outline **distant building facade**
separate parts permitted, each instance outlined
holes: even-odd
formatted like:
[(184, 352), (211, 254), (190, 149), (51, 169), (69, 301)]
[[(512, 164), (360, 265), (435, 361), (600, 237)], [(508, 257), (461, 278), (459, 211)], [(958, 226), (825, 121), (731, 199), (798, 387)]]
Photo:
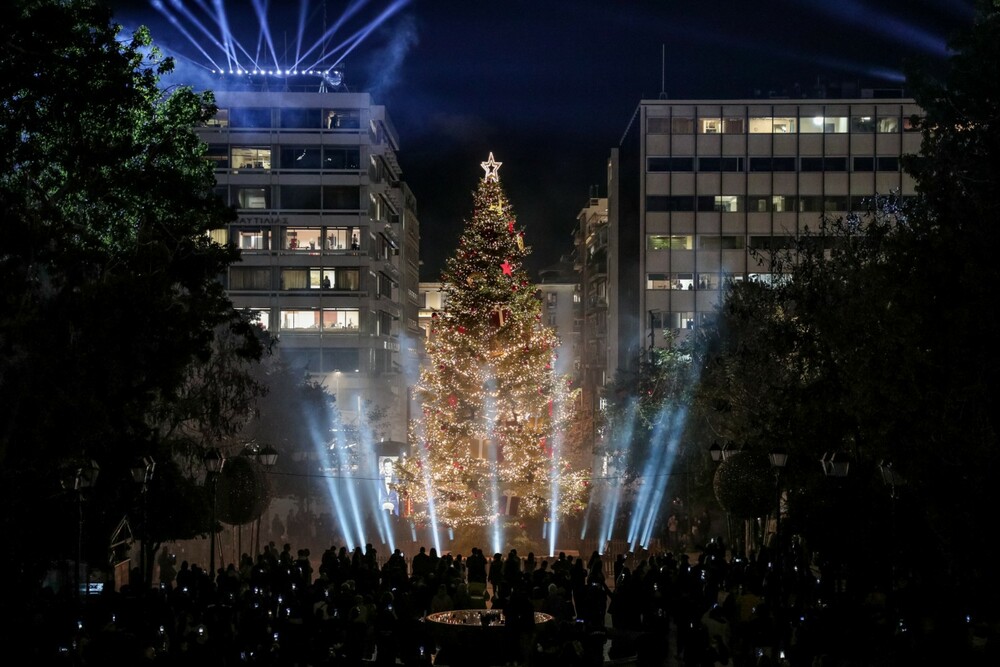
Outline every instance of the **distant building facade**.
[(230, 267), (223, 281), (235, 306), (257, 312), (263, 325), (279, 338), (278, 353), (290, 364), (334, 391), (345, 422), (357, 422), (370, 404), (387, 410), (388, 440), (406, 442), (407, 384), (400, 381), (405, 356), (420, 338), (418, 319), (419, 226), (414, 195), (404, 183), (397, 157), (399, 140), (384, 107), (374, 103), (368, 94), (326, 90), (326, 86), (272, 89), (244, 80), (241, 85), (222, 85), (215, 93), (219, 114), (198, 131), (215, 166), (218, 194), (238, 210), (239, 217), (217, 239), (240, 247), (243, 260)]
[(921, 111), (911, 99), (869, 98), (864, 93), (855, 99), (749, 100), (643, 100), (639, 104), (618, 147), (612, 150), (609, 162), (608, 207), (608, 338), (609, 368), (634, 370), (644, 348), (666, 346), (671, 338), (683, 338), (713, 313), (725, 280), (771, 280), (767, 267), (759, 265), (752, 252), (784, 248), (807, 227), (815, 229), (822, 215), (840, 215), (865, 209), (865, 200), (876, 194), (914, 195), (914, 179), (900, 170), (901, 155), (919, 153), (921, 137), (910, 120)]

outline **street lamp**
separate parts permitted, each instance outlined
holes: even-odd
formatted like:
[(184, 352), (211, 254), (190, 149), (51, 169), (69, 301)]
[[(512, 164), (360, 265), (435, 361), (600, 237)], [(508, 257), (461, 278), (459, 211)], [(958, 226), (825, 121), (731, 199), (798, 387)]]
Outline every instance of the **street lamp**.
[(148, 589), (147, 574), (147, 562), (146, 555), (148, 540), (148, 528), (147, 493), (149, 484), (153, 477), (156, 465), (153, 457), (145, 456), (133, 463), (131, 473), (134, 481), (141, 486), (142, 519), (140, 557), (140, 585), (143, 590)]
[(96, 461), (88, 460), (74, 466), (69, 476), (63, 480), (63, 487), (75, 491), (77, 495), (78, 515), (77, 556), (75, 567), (74, 583), (77, 601), (79, 604), (81, 593), (81, 582), (80, 571), (83, 561), (84, 527), (83, 497), (84, 491), (94, 486), (100, 469)]
[(844, 451), (825, 452), (820, 461), (825, 475), (830, 477), (842, 478), (848, 476), (850, 461), (849, 457)]
[(217, 479), (223, 468), (226, 459), (222, 453), (218, 448), (213, 448), (206, 453), (203, 458), (203, 462), (207, 473), (206, 481), (211, 484), (212, 504), (210, 550), (210, 560), (209, 569), (211, 582), (215, 582), (215, 546), (217, 498)]
[(896, 514), (897, 488), (905, 484), (905, 480), (895, 467), (891, 460), (881, 460), (878, 465), (883, 482), (890, 490), (891, 507), (890, 526), (890, 586), (887, 592), (890, 596), (894, 595), (896, 579), (895, 566), (897, 546), (896, 541)]
[(722, 455), (723, 449), (716, 440), (709, 449), (712, 461), (715, 463), (719, 463), (722, 459)]
[(775, 545), (777, 554), (775, 563), (777, 572), (777, 592), (778, 608), (781, 609), (782, 595), (783, 563), (783, 552), (780, 529), (781, 519), (781, 473), (787, 464), (788, 456), (787, 452), (781, 448), (771, 449), (768, 455), (770, 463), (775, 475), (776, 501), (775, 530)]
[[(269, 470), (275, 465), (278, 457), (278, 451), (269, 445), (265, 445), (263, 448), (259, 448), (254, 452), (254, 457), (258, 464)], [(257, 520), (256, 536), (255, 557), (260, 553), (260, 541), (261, 519), (264, 512), (264, 508), (262, 508)]]
[(729, 440), (721, 451), (721, 456), (723, 461), (728, 460), (743, 450), (742, 446)]
[[(840, 450), (824, 453), (820, 461), (824, 474), (828, 477), (840, 479), (846, 478), (849, 472), (850, 459), (848, 454)], [(841, 580), (842, 570), (841, 572), (842, 564), (838, 562), (838, 573), (835, 582), (835, 594), (840, 595), (843, 591), (843, 581)]]

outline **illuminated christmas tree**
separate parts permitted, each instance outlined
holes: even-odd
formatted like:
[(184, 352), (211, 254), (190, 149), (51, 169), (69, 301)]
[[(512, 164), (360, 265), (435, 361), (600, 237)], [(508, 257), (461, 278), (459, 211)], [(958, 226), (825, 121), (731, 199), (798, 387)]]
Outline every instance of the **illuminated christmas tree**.
[(472, 220), (467, 222), (455, 254), (447, 260), (442, 278), (446, 301), (444, 312), (435, 315), (427, 344), (428, 360), (416, 393), (422, 407), (422, 416), (411, 427), (411, 442), (416, 443), (415, 454), (400, 461), (399, 489), (411, 503), (418, 523), (434, 514), (438, 524), (462, 526), (521, 521), (524, 517), (563, 516), (583, 509), (588, 472), (572, 470), (563, 451), (563, 437), (572, 414), (573, 393), (567, 379), (556, 377), (554, 369), (558, 340), (554, 330), (542, 322), (540, 302), (521, 262), (530, 253), (497, 175), (500, 164), (491, 156), (482, 165), (486, 172), (475, 194)]

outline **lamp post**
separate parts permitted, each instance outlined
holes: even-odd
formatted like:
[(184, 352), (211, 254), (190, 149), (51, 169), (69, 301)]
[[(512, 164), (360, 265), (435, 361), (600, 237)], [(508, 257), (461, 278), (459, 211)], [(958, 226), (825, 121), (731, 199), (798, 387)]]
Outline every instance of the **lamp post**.
[(82, 593), (80, 571), (83, 561), (84, 529), (84, 515), (83, 508), (84, 492), (95, 484), (100, 469), (96, 461), (88, 460), (74, 466), (71, 473), (63, 482), (64, 488), (71, 489), (76, 492), (78, 516), (77, 548), (74, 579), (75, 593), (78, 604)]
[(774, 540), (776, 552), (775, 566), (776, 572), (776, 588), (778, 609), (782, 609), (783, 593), (783, 579), (784, 575), (783, 560), (783, 547), (781, 539), (781, 474), (787, 463), (788, 455), (784, 448), (771, 449), (768, 455), (770, 463), (775, 475), (776, 502), (775, 511), (775, 535)]
[(156, 464), (152, 457), (144, 456), (133, 464), (131, 472), (134, 481), (140, 485), (142, 517), (140, 557), (140, 585), (143, 590), (148, 589), (147, 574), (147, 560), (146, 555), (148, 540), (148, 519), (147, 496), (149, 484), (153, 477)]
[[(258, 448), (255, 452), (254, 457), (258, 464), (269, 470), (277, 463), (278, 451), (269, 445), (266, 445), (262, 448)], [(260, 541), (261, 519), (265, 510), (262, 508), (261, 513), (258, 517), (257, 522), (256, 534), (255, 557), (260, 554)]]
[(210, 542), (210, 561), (209, 565), (210, 577), (211, 582), (215, 582), (215, 548), (217, 497), (216, 489), (218, 476), (222, 471), (225, 461), (225, 457), (219, 449), (215, 448), (208, 451), (205, 455), (203, 459), (207, 474), (206, 478), (206, 482), (211, 484), (212, 506), (211, 524), (210, 529), (211, 533)]
[(890, 488), (891, 509), (890, 520), (890, 584), (887, 592), (888, 596), (894, 596), (894, 592), (896, 583), (895, 564), (897, 547), (896, 542), (896, 503), (898, 495), (897, 488), (905, 484), (905, 480), (895, 468), (891, 460), (882, 460), (878, 464), (883, 483)]
[[(841, 480), (849, 474), (850, 459), (847, 453), (843, 451), (838, 450), (831, 452), (825, 452), (820, 461), (823, 469), (824, 475)], [(838, 566), (837, 579), (835, 583), (835, 593), (839, 594), (842, 588), (840, 575), (842, 566), (838, 557)]]

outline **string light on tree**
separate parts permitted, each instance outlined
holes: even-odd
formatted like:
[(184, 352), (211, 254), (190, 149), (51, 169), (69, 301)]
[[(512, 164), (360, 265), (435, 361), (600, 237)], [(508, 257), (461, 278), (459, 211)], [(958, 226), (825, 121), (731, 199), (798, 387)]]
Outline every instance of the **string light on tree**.
[(494, 524), (499, 521), (519, 523), (525, 516), (567, 515), (584, 509), (588, 470), (573, 470), (554, 443), (561, 441), (574, 416), (571, 384), (554, 372), (558, 340), (553, 329), (541, 322), (542, 303), (534, 294), (522, 262), (531, 249), (525, 245), (497, 172), (500, 165), (491, 153), (474, 196), (473, 217), (467, 221), (456, 252), (447, 261), (442, 276), (447, 308), (433, 321), (426, 347), (430, 362), (423, 370), (415, 393), (422, 404), (421, 416), (411, 424), (411, 441), (423, 443), (423, 455), (405, 458), (398, 469), (399, 489), (412, 501), (417, 524), (427, 520), (431, 501), (439, 522), (453, 526)]

